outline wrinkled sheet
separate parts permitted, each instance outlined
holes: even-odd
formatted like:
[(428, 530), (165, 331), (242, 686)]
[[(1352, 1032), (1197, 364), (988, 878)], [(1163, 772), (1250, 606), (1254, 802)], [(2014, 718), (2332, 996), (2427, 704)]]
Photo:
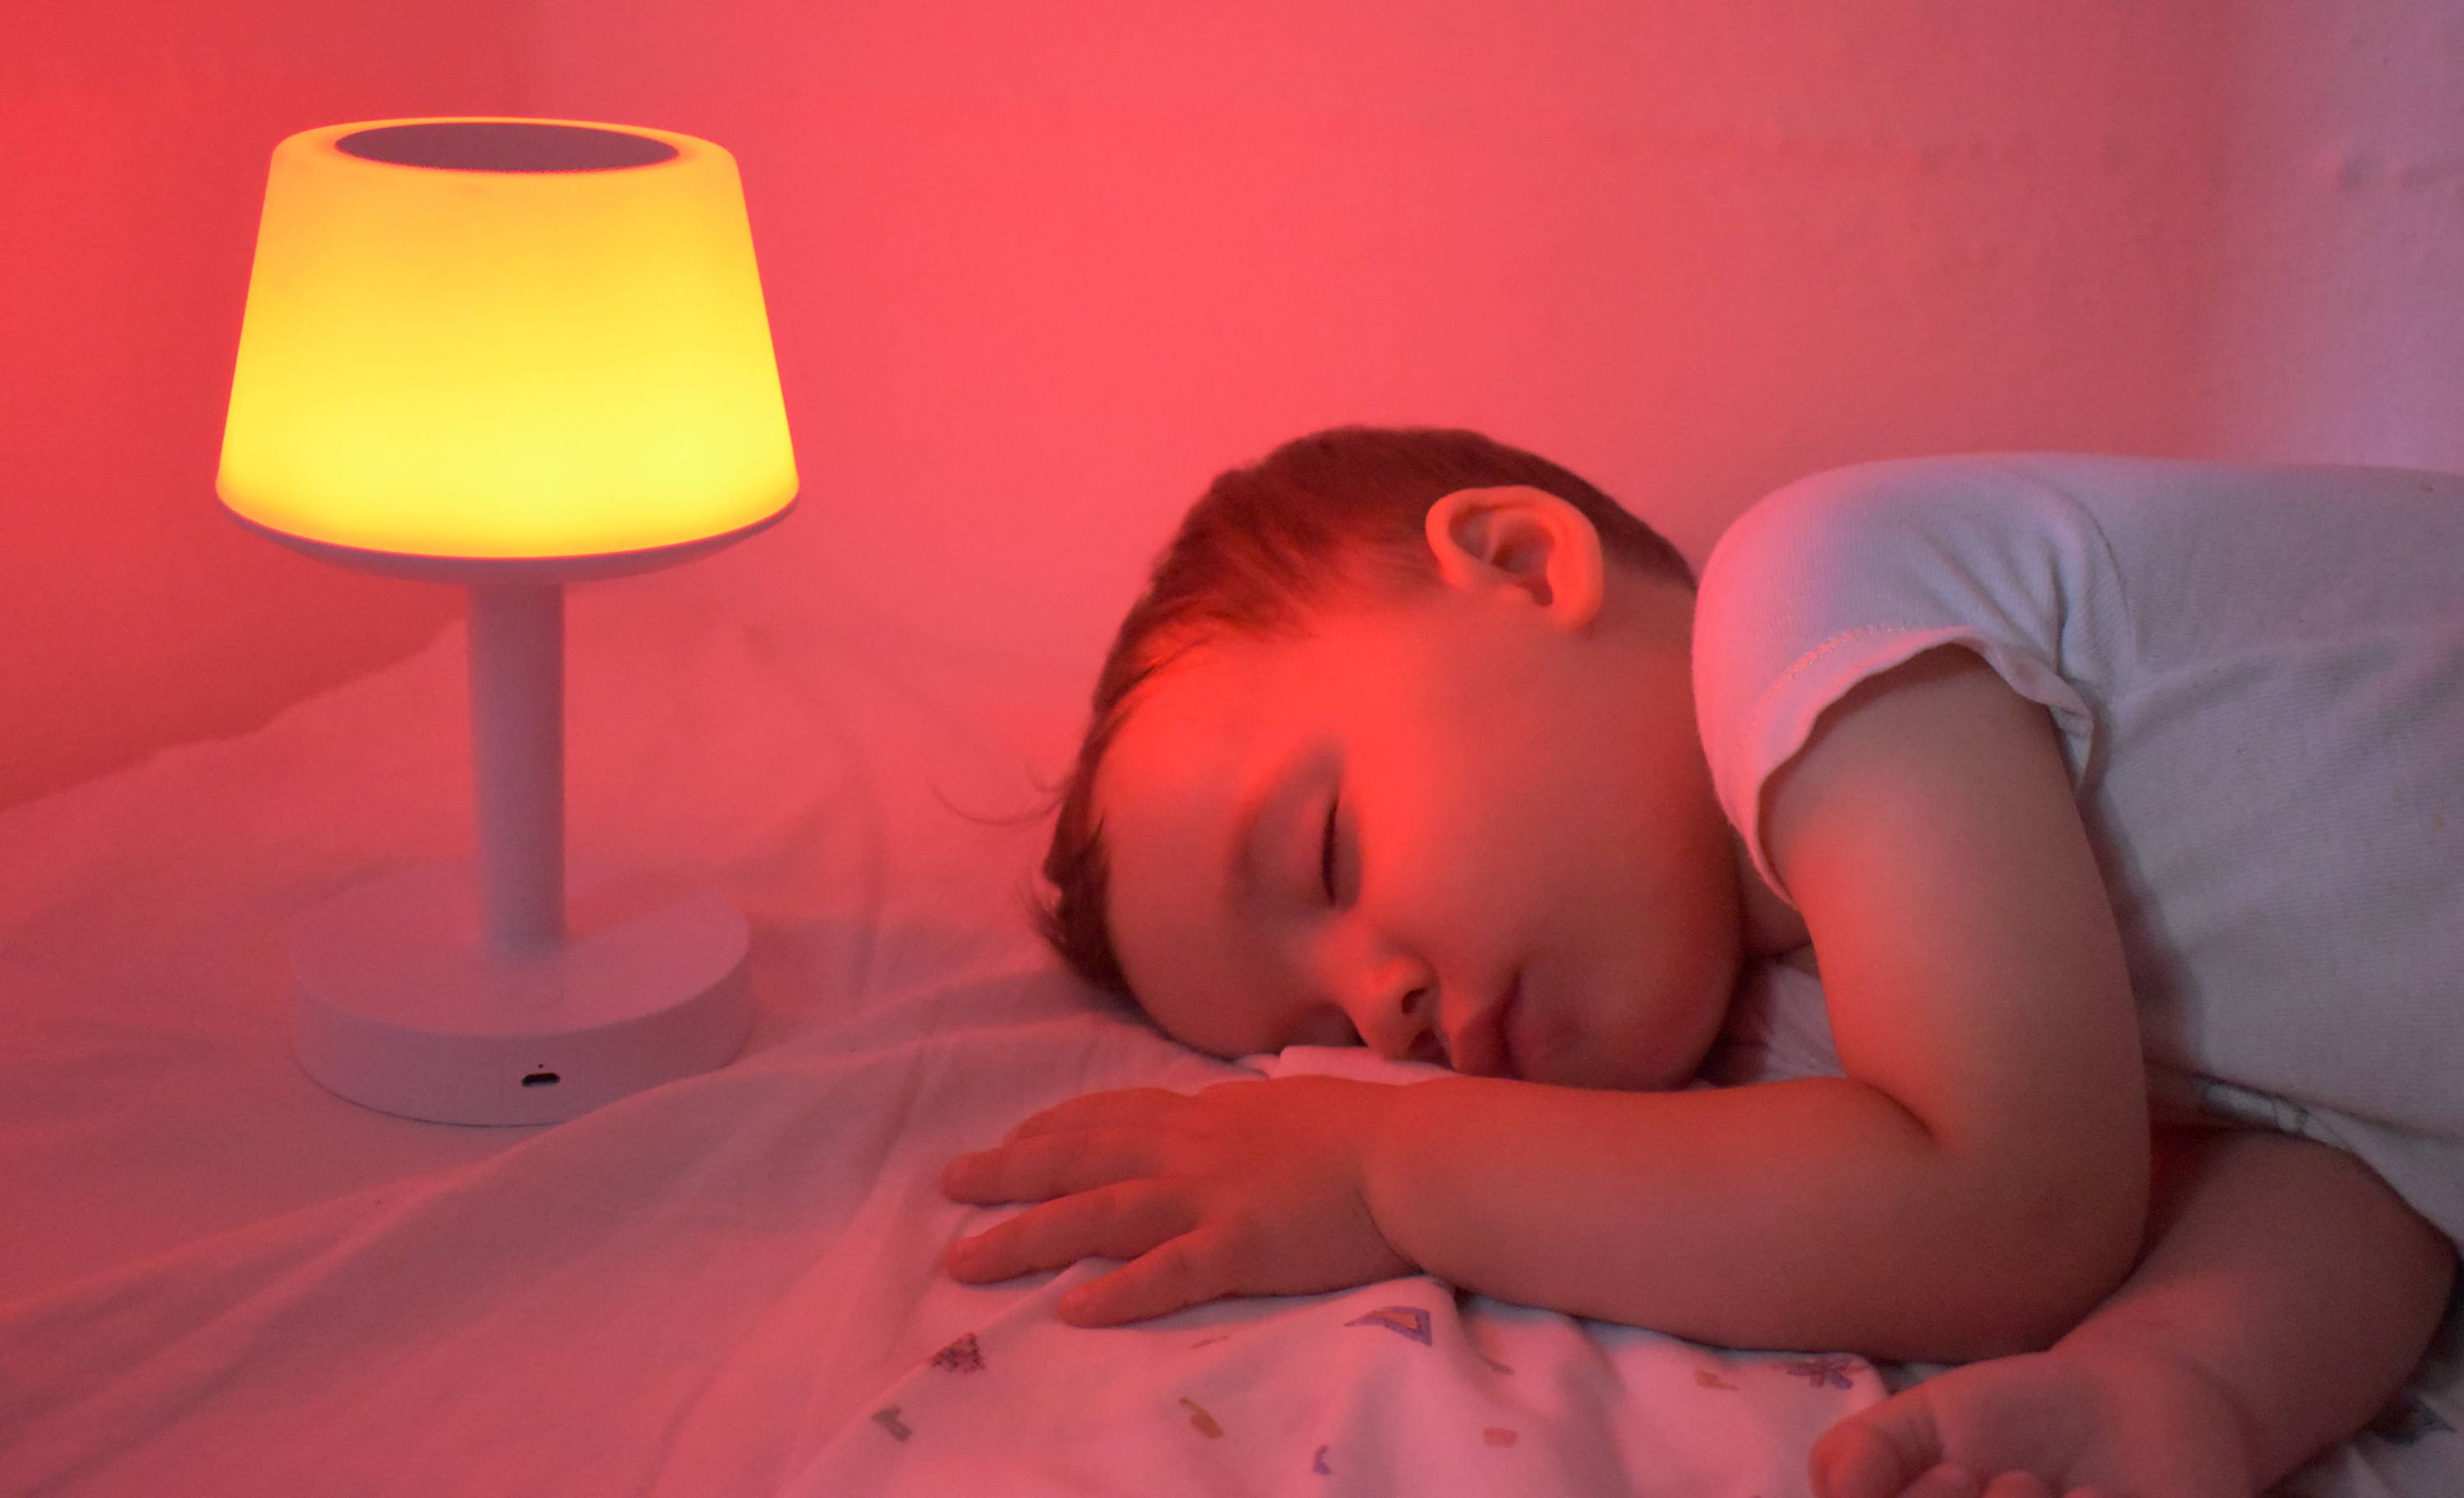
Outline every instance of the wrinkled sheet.
[[(1818, 1432), (1910, 1374), (1819, 1351), (1745, 1354), (1487, 1300), (1418, 1276), (1330, 1295), (1221, 1302), (1125, 1330), (1065, 1328), (1052, 1304), (1096, 1266), (971, 1288), (936, 1272), (938, 1251), (992, 1216), (938, 1196), (940, 1163), (1076, 1091), (1141, 1084), (1189, 1089), (1255, 1072), (1188, 1053), (1067, 979), (1028, 936), (1021, 904), (1041, 839), (1039, 782), (1067, 763), (1084, 680), (981, 646), (929, 643), (864, 619), (744, 607), (722, 587), (641, 581), (571, 594), (568, 806), (575, 857), (616, 859), (724, 890), (753, 920), (756, 1035), (737, 1062), (551, 1128), (463, 1129), (375, 1114), (322, 1092), (289, 1058), (283, 928), (323, 895), (405, 863), (468, 854), (469, 793), (460, 631), (238, 738), (182, 749), (0, 817), (0, 1492), (82, 1494), (1536, 1493), (1797, 1494)], [(2312, 1475), (2356, 1495), (2440, 1440), (2365, 1438)]]

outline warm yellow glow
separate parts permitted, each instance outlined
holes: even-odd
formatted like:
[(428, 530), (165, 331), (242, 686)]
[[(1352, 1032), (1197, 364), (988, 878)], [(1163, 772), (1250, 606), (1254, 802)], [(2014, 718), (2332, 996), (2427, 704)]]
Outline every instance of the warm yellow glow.
[(272, 529), (348, 547), (451, 557), (571, 556), (661, 546), (740, 529), (783, 509), (798, 486), (736, 162), (723, 148), (690, 136), (631, 126), (592, 125), (666, 143), (681, 154), (654, 165), (582, 172), (443, 169), (363, 160), (336, 148), (339, 138), (402, 121), (365, 121), (311, 130), (283, 140), (274, 152), (238, 353), (216, 491), (237, 514)]

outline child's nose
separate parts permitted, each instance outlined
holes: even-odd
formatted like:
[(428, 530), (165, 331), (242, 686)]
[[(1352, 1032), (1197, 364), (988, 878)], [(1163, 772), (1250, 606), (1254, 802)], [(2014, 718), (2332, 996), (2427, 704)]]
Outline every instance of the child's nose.
[[(1404, 1058), (1442, 1066), (1451, 1065), (1448, 1047), (1443, 1035), (1432, 1019), (1419, 1024), (1418, 1032)], [(1434, 1002), (1430, 1007), (1434, 1014)]]
[(1370, 1001), (1372, 1012), (1358, 1017), (1354, 1022), (1367, 1043), (1387, 1058), (1422, 1061), (1442, 1065), (1448, 1061), (1445, 1044), (1438, 1025), (1437, 999), (1434, 985), (1415, 982), (1398, 993), (1391, 986)]

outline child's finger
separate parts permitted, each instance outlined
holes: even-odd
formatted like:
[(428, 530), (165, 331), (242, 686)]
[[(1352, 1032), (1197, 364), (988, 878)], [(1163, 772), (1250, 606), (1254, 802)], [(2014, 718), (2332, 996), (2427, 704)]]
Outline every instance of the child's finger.
[(1123, 1267), (1076, 1287), (1061, 1298), (1057, 1310), (1064, 1322), (1084, 1327), (1114, 1326), (1165, 1314), (1229, 1294), (1233, 1289), (1225, 1274), (1219, 1235), (1191, 1232), (1173, 1237)]
[(1154, 1135), (1130, 1129), (1105, 1129), (1023, 1138), (990, 1150), (960, 1155), (947, 1163), (941, 1176), (941, 1190), (953, 1200), (981, 1205), (1044, 1201), (1092, 1190), (1125, 1180), (1159, 1174)]
[(1979, 1478), (1963, 1466), (1945, 1462), (1930, 1467), (1904, 1489), (1904, 1498), (1980, 1498), (1982, 1486)]
[(1924, 1384), (1898, 1399), (1835, 1424), (1816, 1441), (1811, 1454), (1810, 1471), (1816, 1498), (1924, 1498), (1924, 1490), (1914, 1485), (1942, 1459), (1942, 1441)]
[(973, 1237), (959, 1240), (945, 1252), (943, 1264), (953, 1277), (968, 1283), (989, 1283), (1042, 1269), (1061, 1267), (1090, 1256), (1131, 1260), (1188, 1229), (1196, 1219), (1181, 1194), (1153, 1180), (1131, 1180), (1045, 1202)]
[(1026, 1118), (1008, 1132), (1008, 1141), (1082, 1129), (1118, 1126), (1125, 1127), (1152, 1125), (1189, 1104), (1188, 1096), (1160, 1088), (1140, 1088), (1088, 1093), (1073, 1097)]

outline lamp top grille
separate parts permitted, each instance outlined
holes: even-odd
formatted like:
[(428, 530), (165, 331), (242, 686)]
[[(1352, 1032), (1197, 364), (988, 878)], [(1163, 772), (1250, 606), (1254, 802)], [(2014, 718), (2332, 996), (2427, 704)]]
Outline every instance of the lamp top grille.
[(433, 169), (492, 172), (570, 172), (610, 170), (652, 165), (677, 158), (679, 151), (665, 142), (618, 130), (522, 121), (434, 121), (385, 126), (355, 132), (335, 142), (337, 149), (365, 160)]

